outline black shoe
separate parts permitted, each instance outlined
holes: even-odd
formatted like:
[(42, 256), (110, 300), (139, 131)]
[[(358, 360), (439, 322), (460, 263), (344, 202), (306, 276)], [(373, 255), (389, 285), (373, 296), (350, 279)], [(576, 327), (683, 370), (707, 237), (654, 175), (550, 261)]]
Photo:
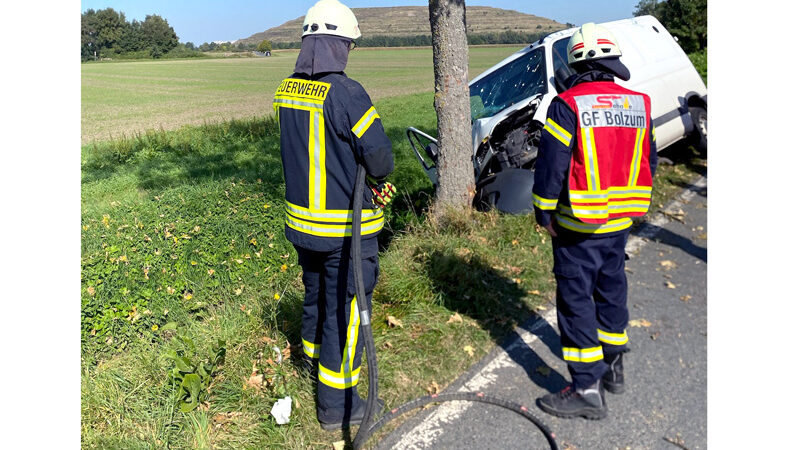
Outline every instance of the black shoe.
[[(366, 410), (366, 401), (362, 400), (345, 424), (343, 419), (335, 420), (329, 420), (322, 411), (318, 409), (317, 414), (318, 420), (322, 429), (328, 431), (333, 431), (338, 429), (342, 429), (356, 425), (360, 425), (364, 417)], [(374, 418), (382, 411), (385, 405), (384, 401), (379, 398), (373, 415)]]
[(552, 415), (563, 418), (583, 417), (587, 419), (598, 420), (606, 417), (607, 413), (607, 407), (605, 402), (603, 390), (600, 379), (591, 386), (585, 389), (581, 389), (575, 390), (571, 385), (559, 392), (546, 395), (537, 399), (536, 403), (543, 411)]
[(616, 353), (618, 354), (604, 355), (604, 360), (609, 366), (608, 371), (603, 375), (602, 380), (603, 388), (609, 392), (616, 394), (621, 394), (625, 392), (623, 366), (623, 353)]

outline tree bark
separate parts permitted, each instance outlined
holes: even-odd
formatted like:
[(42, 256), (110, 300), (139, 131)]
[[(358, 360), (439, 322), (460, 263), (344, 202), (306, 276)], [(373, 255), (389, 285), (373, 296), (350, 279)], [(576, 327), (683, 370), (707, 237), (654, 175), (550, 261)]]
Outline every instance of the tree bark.
[(434, 77), (435, 81), (435, 98), (434, 105), (438, 120), (439, 156), (437, 166), (439, 182), (433, 207), (434, 217), (443, 214), (447, 209), (469, 207), (475, 192), (474, 171), (472, 155), (471, 126), (468, 81), (468, 48), (466, 30), (466, 12), (464, 0), (429, 0), (429, 16), (432, 34)]

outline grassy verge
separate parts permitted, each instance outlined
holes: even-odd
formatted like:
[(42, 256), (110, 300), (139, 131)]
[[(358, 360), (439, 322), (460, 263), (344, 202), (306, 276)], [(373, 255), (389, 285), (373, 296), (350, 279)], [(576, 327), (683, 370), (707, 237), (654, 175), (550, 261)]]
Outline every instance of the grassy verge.
[[(82, 150), (82, 357), (82, 442), (88, 448), (148, 448), (152, 447), (299, 448), (328, 447), (344, 435), (320, 431), (315, 419), (314, 382), (297, 370), (300, 308), (303, 290), (295, 253), (283, 236), (283, 186), (277, 128), (271, 119), (255, 119), (141, 134), (137, 137), (85, 146)], [(449, 218), (443, 227), (433, 228), (422, 215), (433, 191), (414, 158), (402, 132), (410, 124), (431, 133), (436, 128), (431, 93), (381, 99), (376, 104), (395, 149), (396, 170), (391, 179), (403, 194), (391, 207), (389, 225), (382, 235), (381, 276), (375, 293), (374, 328), (379, 353), (382, 397), (392, 406), (447, 385), (552, 296), (550, 241), (529, 216), (474, 213)], [(200, 362), (212, 362), (220, 339), (226, 351), (225, 360), (193, 394), (200, 405), (190, 412), (182, 412), (176, 400), (181, 396), (181, 384), (170, 382), (170, 373), (181, 366), (174, 357), (183, 357), (192, 368), (180, 373), (184, 378)], [(688, 160), (658, 170), (655, 204), (663, 203), (702, 170)], [(287, 394), (295, 400), (291, 424), (278, 426), (268, 413), (273, 403)]]

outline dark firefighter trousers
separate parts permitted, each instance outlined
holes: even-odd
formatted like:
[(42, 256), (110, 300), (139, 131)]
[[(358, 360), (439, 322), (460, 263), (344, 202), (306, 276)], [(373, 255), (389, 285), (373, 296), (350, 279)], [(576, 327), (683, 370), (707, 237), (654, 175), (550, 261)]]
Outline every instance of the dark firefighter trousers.
[(587, 236), (557, 227), (558, 236), (553, 239), (554, 266), (553, 270), (557, 283), (557, 314), (563, 354), (576, 389), (586, 388), (602, 377), (608, 368), (603, 356), (626, 352), (628, 339), (625, 329), (629, 318), (627, 306), (627, 281), (625, 271), (625, 247), (629, 230), (606, 237)]
[[(303, 270), (302, 278), (305, 288), (301, 333), (304, 357), (311, 359), (317, 368), (318, 386), (317, 396), (319, 416), (327, 421), (337, 421), (349, 416), (361, 403), (355, 387), (358, 381), (364, 344), (359, 332), (360, 316), (355, 298), (355, 283), (348, 241), (342, 249), (332, 252), (318, 252), (296, 247), (299, 263)], [(370, 312), (372, 292), (376, 283), (379, 269), (377, 256), (362, 257), (362, 266), (366, 297)]]

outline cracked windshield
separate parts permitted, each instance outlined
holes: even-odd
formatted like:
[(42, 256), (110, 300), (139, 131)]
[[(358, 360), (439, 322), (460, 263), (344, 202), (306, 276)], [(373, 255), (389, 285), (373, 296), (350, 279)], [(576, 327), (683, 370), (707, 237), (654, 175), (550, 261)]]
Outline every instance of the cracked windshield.
[(546, 91), (543, 49), (540, 48), (521, 57), (481, 79), (470, 86), (470, 104), (472, 121), (491, 116), (513, 104), (539, 93), (543, 93)]

